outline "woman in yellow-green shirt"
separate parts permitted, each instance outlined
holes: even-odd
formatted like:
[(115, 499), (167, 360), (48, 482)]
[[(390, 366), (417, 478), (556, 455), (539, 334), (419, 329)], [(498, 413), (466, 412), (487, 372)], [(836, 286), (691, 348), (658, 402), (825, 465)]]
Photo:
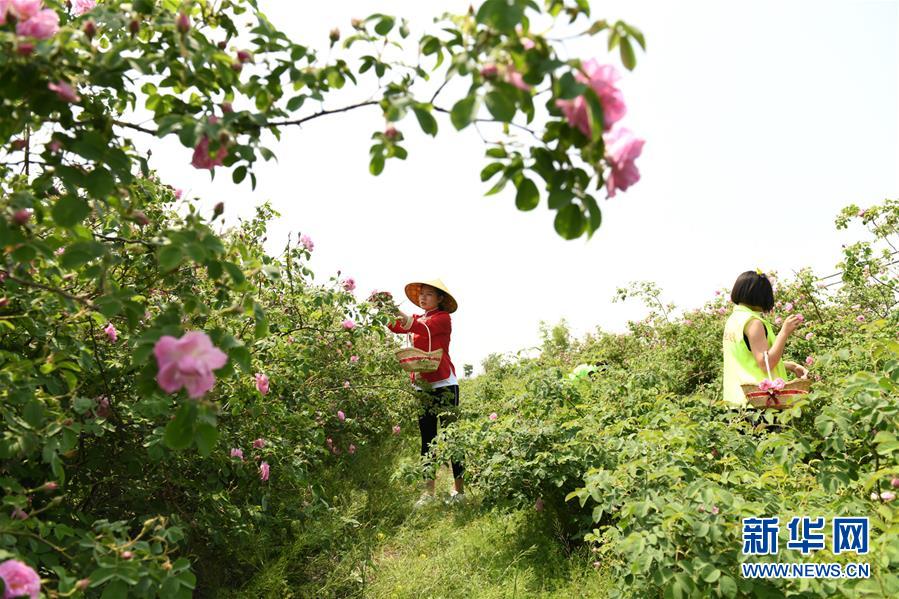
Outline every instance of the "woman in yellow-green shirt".
[(775, 337), (772, 325), (763, 315), (774, 308), (773, 288), (766, 275), (753, 271), (746, 271), (738, 277), (731, 290), (731, 299), (735, 306), (725, 325), (723, 340), (724, 371), (723, 376), (723, 399), (729, 406), (737, 408), (748, 406), (740, 384), (757, 383), (769, 377), (766, 369), (764, 356), (767, 352), (771, 379), (786, 378), (787, 370), (798, 378), (806, 378), (809, 371), (800, 365), (782, 360), (787, 338), (792, 334), (802, 321), (797, 315), (788, 316), (779, 332)]

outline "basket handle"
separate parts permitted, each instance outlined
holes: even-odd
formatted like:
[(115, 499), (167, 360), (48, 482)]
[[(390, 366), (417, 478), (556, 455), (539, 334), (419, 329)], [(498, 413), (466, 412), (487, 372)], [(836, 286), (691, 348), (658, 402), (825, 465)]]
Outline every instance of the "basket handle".
[(768, 353), (766, 350), (763, 355), (767, 373), (768, 377), (768, 380), (771, 380), (771, 373), (769, 364)]
[[(429, 341), (429, 345), (428, 352), (432, 352), (432, 346), (430, 330), (426, 323), (422, 322), (420, 323), (426, 328), (428, 336)], [(411, 330), (407, 335), (407, 339), (410, 345), (410, 347), (414, 347), (412, 343), (412, 335)]]

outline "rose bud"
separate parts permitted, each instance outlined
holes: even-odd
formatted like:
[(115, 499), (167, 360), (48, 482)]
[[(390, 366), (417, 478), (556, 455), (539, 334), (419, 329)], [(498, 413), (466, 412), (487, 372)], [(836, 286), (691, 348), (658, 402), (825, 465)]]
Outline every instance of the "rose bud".
[(23, 226), (28, 223), (33, 213), (33, 210), (28, 208), (24, 208), (15, 211), (13, 215), (13, 222), (18, 225)]
[(233, 113), (233, 107), (231, 102), (223, 102), (220, 107), (223, 113), (224, 114)]
[(97, 28), (95, 23), (92, 19), (85, 22), (83, 27), (83, 31), (89, 39), (93, 39), (97, 32)]
[(893, 478), (891, 481), (891, 486), (894, 488), (899, 488), (899, 478)]
[(20, 42), (17, 46), (16, 50), (19, 55), (23, 56), (27, 56), (31, 55), (34, 49), (34, 44), (27, 42)]
[(134, 554), (130, 551), (125, 551), (121, 552), (121, 557), (126, 560), (128, 560), (132, 559), (133, 555)]
[(358, 18), (354, 18), (352, 19), (351, 20), (351, 26), (356, 29), (361, 29), (365, 26), (362, 20)]
[(224, 205), (223, 202), (219, 202), (215, 204), (213, 214), (213, 219), (217, 218), (219, 216), (223, 213), (224, 209)]
[(188, 32), (190, 30), (191, 26), (190, 20), (187, 14), (183, 12), (180, 12), (176, 19), (176, 27), (179, 32), (184, 33)]
[(217, 43), (217, 47), (222, 50), (224, 50), (227, 46), (227, 42), (225, 41), (221, 41)]
[(237, 53), (237, 57), (240, 62), (244, 63), (252, 61), (252, 56), (250, 52), (245, 50), (239, 50)]
[(53, 491), (57, 489), (59, 484), (54, 481), (50, 481), (45, 483), (42, 487), (43, 490), (48, 491)]
[(234, 61), (236, 62), (232, 62), (231, 67), (234, 72), (239, 73), (241, 72), (243, 67), (241, 63), (238, 61)]
[(75, 586), (77, 590), (83, 591), (87, 589), (89, 587), (90, 583), (90, 579), (86, 578), (85, 578), (78, 580)]
[(27, 141), (23, 139), (17, 139), (13, 141), (10, 144), (12, 151), (19, 151), (25, 148), (27, 144)]
[(225, 145), (229, 143), (231, 139), (231, 138), (228, 132), (224, 131), (222, 131), (219, 135), (219, 140), (221, 144)]
[(136, 35), (140, 30), (140, 22), (136, 19), (132, 19), (129, 24), (129, 30), (132, 35)]
[(5, 308), (9, 303), (9, 301), (8, 297), (0, 297), (0, 309)]
[(398, 132), (396, 128), (392, 126), (390, 126), (385, 130), (384, 134), (388, 139), (393, 140), (397, 138), (398, 134)]
[(336, 43), (340, 38), (340, 32), (338, 28), (334, 28), (330, 31), (329, 36), (329, 38), (332, 44)]
[(149, 219), (144, 212), (139, 210), (135, 210), (132, 215), (133, 220), (140, 226), (144, 226), (149, 225), (151, 221)]

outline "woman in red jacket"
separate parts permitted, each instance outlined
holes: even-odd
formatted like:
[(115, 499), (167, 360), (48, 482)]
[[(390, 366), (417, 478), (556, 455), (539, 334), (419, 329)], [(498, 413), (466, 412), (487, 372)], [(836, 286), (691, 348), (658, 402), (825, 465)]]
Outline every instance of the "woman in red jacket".
[[(415, 304), (425, 310), (425, 314), (412, 316), (399, 312), (399, 319), (388, 327), (392, 332), (403, 334), (412, 333), (412, 346), (425, 351), (443, 348), (443, 353), (438, 369), (428, 373), (409, 373), (415, 389), (427, 394), (423, 401), (424, 413), (418, 418), (421, 437), (421, 456), (430, 456), (430, 445), (437, 435), (438, 417), (442, 426), (454, 421), (454, 414), (445, 414), (459, 406), (459, 386), (449, 352), (451, 329), (451, 313), (457, 309), (457, 303), (440, 279), (431, 281), (409, 283), (405, 288), (406, 296)], [(464, 500), (463, 465), (453, 461), (454, 490), (450, 498), (451, 503)], [(435, 482), (430, 467), (426, 465), (426, 490), (415, 506), (419, 507), (435, 499)], [(426, 390), (415, 383), (426, 380)]]

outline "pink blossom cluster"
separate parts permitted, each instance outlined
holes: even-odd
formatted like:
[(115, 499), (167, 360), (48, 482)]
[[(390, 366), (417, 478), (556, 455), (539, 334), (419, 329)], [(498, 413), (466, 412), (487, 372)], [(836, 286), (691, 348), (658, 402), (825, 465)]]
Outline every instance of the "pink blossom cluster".
[[(641, 155), (645, 140), (636, 137), (629, 129), (615, 125), (625, 116), (627, 109), (622, 93), (616, 85), (621, 76), (615, 67), (609, 64), (600, 64), (595, 58), (583, 63), (581, 71), (575, 75), (577, 81), (590, 87), (598, 98), (603, 110), (602, 119), (603, 137), (606, 153), (605, 159), (611, 169), (606, 179), (607, 198), (615, 197), (617, 190), (625, 191), (640, 179), (640, 173), (634, 162)], [(573, 99), (557, 99), (556, 103), (571, 126), (579, 130), (590, 139), (593, 133), (590, 117), (590, 111), (587, 98), (582, 94)]]
[(52, 9), (43, 8), (43, 0), (0, 0), (0, 25), (5, 25), (8, 21), (15, 20), (16, 34), (22, 37), (28, 37), (40, 40), (50, 39), (59, 31), (59, 15)]
[(773, 380), (765, 379), (759, 383), (758, 388), (763, 391), (778, 391), (784, 389), (785, 385), (785, 381), (779, 377)]

